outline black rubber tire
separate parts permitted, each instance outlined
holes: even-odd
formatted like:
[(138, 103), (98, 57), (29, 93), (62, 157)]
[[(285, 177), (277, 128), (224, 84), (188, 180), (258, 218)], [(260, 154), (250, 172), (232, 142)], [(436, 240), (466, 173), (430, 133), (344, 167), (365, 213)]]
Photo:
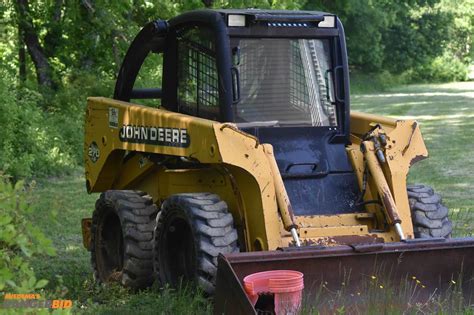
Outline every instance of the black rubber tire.
[(452, 224), (448, 216), (448, 209), (442, 204), (442, 200), (439, 194), (435, 193), (431, 187), (423, 184), (417, 184), (413, 185), (408, 185), (407, 188), (414, 229), (415, 238), (427, 238), (440, 237), (449, 238), (452, 232)]
[(190, 193), (170, 196), (162, 205), (161, 210), (158, 216), (154, 236), (154, 255), (153, 264), (155, 273), (162, 284), (169, 284), (174, 287), (178, 286), (183, 283), (195, 283), (210, 296), (214, 293), (217, 268), (217, 257), (219, 253), (232, 253), (239, 252), (237, 231), (234, 227), (233, 218), (226, 205), (217, 195), (208, 193)]
[(149, 286), (153, 283), (152, 246), (153, 232), (156, 220), (157, 210), (151, 197), (142, 192), (119, 190), (110, 190), (101, 194), (96, 203), (95, 210), (93, 214), (91, 230), (91, 261), (96, 281), (103, 283), (114, 281), (133, 289), (141, 289)]

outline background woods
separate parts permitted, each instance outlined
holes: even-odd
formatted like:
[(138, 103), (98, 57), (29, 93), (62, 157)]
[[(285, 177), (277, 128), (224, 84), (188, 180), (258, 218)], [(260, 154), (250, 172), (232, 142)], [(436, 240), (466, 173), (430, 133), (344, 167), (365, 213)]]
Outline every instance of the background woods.
[[(210, 0), (162, 1), (129, 0), (125, 1), (92, 0), (5, 0), (0, 3), (0, 91), (3, 101), (0, 105), (0, 121), (4, 133), (0, 140), (0, 170), (16, 178), (60, 173), (71, 169), (82, 161), (82, 117), (86, 95), (111, 96), (116, 75), (129, 45), (141, 27), (149, 21), (156, 19), (168, 19), (184, 11), (201, 8), (240, 8), (245, 7), (283, 9), (319, 10), (336, 13), (342, 19), (346, 31), (353, 90), (381, 89), (400, 83), (466, 80), (469, 66), (473, 58), (474, 0), (353, 0), (349, 1), (331, 0), (258, 0), (214, 1)], [(138, 78), (139, 84), (159, 84), (161, 77), (158, 59), (148, 58), (142, 76)]]
[[(74, 1), (62, 0), (7, 0), (0, 8), (3, 29), (1, 50), (3, 65), (12, 75), (17, 75), (23, 81), (36, 77), (39, 86), (56, 89), (65, 84), (64, 80), (78, 71), (86, 71), (103, 76), (113, 77), (130, 42), (139, 29), (147, 22), (156, 19), (167, 19), (184, 11), (207, 7), (246, 7), (286, 9), (320, 10), (337, 13), (345, 25), (351, 64), (354, 71), (366, 73), (377, 73), (384, 71), (394, 74), (405, 74), (408, 80), (442, 80), (465, 79), (467, 73), (465, 67), (472, 56), (474, 4), (472, 0), (409, 0), (399, 1), (377, 0), (329, 1), (325, 0), (271, 1), (143, 1), (138, 0), (122, 1), (87, 0)], [(454, 64), (456, 69), (451, 69)]]
[[(74, 301), (74, 311), (96, 314), (102, 312), (114, 313), (119, 309), (125, 312), (177, 314), (211, 312), (211, 306), (203, 296), (187, 289), (175, 293), (170, 289), (133, 294), (118, 286), (104, 287), (95, 285), (91, 275), (89, 253), (83, 249), (79, 221), (90, 216), (97, 196), (86, 194), (81, 167), (83, 156), (83, 116), (87, 96), (112, 96), (117, 73), (129, 45), (142, 26), (155, 19), (168, 19), (184, 11), (201, 8), (260, 8), (318, 10), (336, 13), (341, 19), (346, 31), (351, 77), (352, 107), (357, 110), (397, 117), (415, 118), (421, 123), (425, 141), (432, 157), (411, 172), (410, 179), (435, 185), (445, 197), (455, 226), (455, 236), (471, 235), (474, 227), (472, 193), (474, 178), (472, 146), (474, 82), (400, 86), (409, 83), (425, 83), (467, 80), (474, 60), (474, 0), (237, 0), (233, 1), (203, 0), (151, 1), (141, 0), (0, 0), (0, 299), (3, 292), (39, 292), (46, 299), (68, 298)], [(445, 300), (432, 300), (433, 304), (407, 305), (409, 313), (451, 313), (464, 306), (449, 295)], [(136, 82), (144, 86), (159, 86), (161, 81), (160, 59), (148, 58)], [(361, 306), (364, 313), (395, 313), (388, 308), (383, 310), (368, 297), (366, 305)], [(397, 305), (397, 296), (387, 296), (385, 307)], [(344, 314), (344, 302), (335, 298), (333, 307), (341, 305)]]
[[(376, 0), (335, 1), (331, 0), (290, 0), (184, 1), (153, 1), (137, 0), (119, 1), (97, 0), (7, 0), (0, 3), (0, 92), (3, 100), (0, 118), (5, 134), (1, 139), (0, 168), (14, 178), (63, 172), (82, 161), (82, 117), (86, 95), (112, 95), (113, 82), (129, 44), (142, 26), (149, 21), (156, 19), (168, 19), (184, 11), (206, 7), (227, 8), (251, 7), (260, 8), (319, 10), (337, 13), (344, 23), (347, 37), (353, 90), (379, 89), (399, 83), (465, 80), (473, 56), (474, 0), (406, 0), (402, 1)], [(161, 75), (158, 65), (162, 61), (150, 59), (138, 82), (143, 84), (160, 82)], [(21, 130), (14, 127), (21, 125)]]

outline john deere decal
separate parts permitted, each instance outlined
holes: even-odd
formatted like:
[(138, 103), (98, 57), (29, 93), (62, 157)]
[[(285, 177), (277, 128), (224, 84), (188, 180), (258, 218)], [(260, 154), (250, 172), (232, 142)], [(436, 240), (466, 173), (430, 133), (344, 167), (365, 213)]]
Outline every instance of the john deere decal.
[(119, 137), (122, 142), (139, 143), (176, 147), (188, 147), (190, 143), (190, 138), (187, 132), (187, 129), (181, 128), (152, 127), (128, 125), (123, 125), (120, 130)]

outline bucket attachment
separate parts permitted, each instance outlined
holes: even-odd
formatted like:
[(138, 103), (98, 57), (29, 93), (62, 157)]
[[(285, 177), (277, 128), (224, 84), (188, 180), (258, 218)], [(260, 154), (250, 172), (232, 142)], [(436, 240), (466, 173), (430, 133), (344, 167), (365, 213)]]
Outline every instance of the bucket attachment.
[(275, 251), (219, 255), (215, 299), (214, 314), (256, 314), (261, 311), (270, 309), (263, 304), (274, 303), (273, 299), (263, 298), (254, 304), (245, 292), (244, 277), (259, 272), (286, 269), (298, 271), (304, 275), (304, 284), (302, 309), (328, 310), (324, 302), (328, 294), (344, 294), (346, 306), (355, 305), (362, 296), (374, 288), (383, 289), (394, 289), (410, 296), (410, 302), (422, 302), (436, 295), (442, 295), (454, 290), (462, 294), (466, 302), (474, 302), (474, 238), (441, 239), (418, 239), (395, 243), (344, 245), (331, 247), (313, 246), (285, 248)]

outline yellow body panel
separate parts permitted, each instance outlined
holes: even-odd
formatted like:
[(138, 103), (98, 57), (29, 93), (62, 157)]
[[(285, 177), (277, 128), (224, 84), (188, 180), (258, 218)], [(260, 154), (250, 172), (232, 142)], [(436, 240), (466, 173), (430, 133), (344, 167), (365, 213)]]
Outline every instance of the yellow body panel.
[[(291, 212), (291, 200), (285, 200), (286, 192), (276, 165), (271, 145), (259, 143), (256, 138), (239, 130), (232, 124), (225, 124), (162, 110), (104, 98), (89, 98), (86, 115), (85, 148), (85, 164), (88, 192), (100, 192), (110, 189), (126, 189), (141, 190), (150, 194), (158, 208), (165, 199), (173, 194), (195, 192), (210, 192), (218, 194), (227, 204), (234, 218), (234, 222), (239, 234), (239, 242), (243, 251), (270, 250), (294, 244), (287, 227), (293, 223), (298, 228), (300, 239), (308, 244), (316, 243), (329, 245), (343, 242), (344, 237), (371, 237), (389, 242), (400, 240), (393, 228), (382, 224), (385, 214), (373, 205), (366, 206), (367, 213), (333, 215), (293, 216)], [(384, 151), (388, 161), (381, 168), (393, 196), (406, 236), (412, 239), (413, 231), (406, 190), (406, 176), (410, 165), (419, 158), (426, 157), (427, 153), (418, 127), (414, 121), (398, 121), (379, 116), (353, 113), (351, 117), (351, 145), (346, 148), (360, 185), (364, 170), (364, 158), (360, 149), (361, 137), (375, 125), (380, 124), (390, 142)], [(187, 167), (167, 168), (160, 162), (169, 157), (179, 157), (185, 162), (194, 162), (182, 165), (199, 165), (199, 167)], [(371, 177), (365, 199), (377, 199), (378, 195), (375, 184)]]

